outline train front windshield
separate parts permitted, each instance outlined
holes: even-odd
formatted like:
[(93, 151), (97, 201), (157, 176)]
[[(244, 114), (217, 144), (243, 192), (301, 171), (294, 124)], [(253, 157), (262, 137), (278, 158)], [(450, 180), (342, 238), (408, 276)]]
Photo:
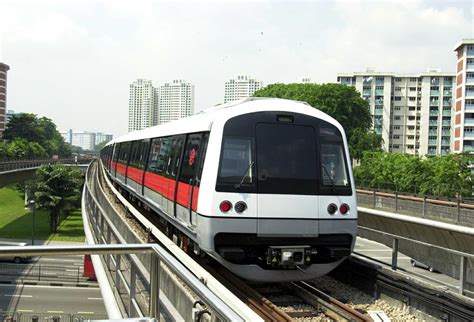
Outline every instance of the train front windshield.
[(338, 129), (329, 123), (304, 115), (294, 114), (294, 122), (287, 124), (279, 122), (275, 114), (265, 112), (253, 114), (251, 121), (248, 115), (237, 117), (228, 121), (225, 127), (216, 190), (228, 192), (250, 192), (268, 194), (291, 194), (306, 195), (329, 194), (348, 195), (352, 193), (348, 172), (342, 136)]

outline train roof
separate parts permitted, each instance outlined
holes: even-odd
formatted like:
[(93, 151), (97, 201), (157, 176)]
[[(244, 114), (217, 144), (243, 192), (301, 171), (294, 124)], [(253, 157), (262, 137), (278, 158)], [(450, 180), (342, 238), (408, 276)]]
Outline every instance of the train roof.
[(149, 138), (172, 135), (182, 133), (193, 133), (197, 132), (210, 131), (213, 123), (217, 120), (224, 118), (227, 119), (242, 114), (263, 111), (269, 111), (274, 110), (292, 112), (311, 115), (336, 125), (343, 132), (342, 126), (333, 118), (321, 111), (312, 107), (305, 102), (276, 98), (257, 98), (254, 97), (217, 105), (199, 112), (191, 116), (167, 123), (128, 133), (109, 142), (106, 146), (117, 143), (123, 142), (134, 141)]

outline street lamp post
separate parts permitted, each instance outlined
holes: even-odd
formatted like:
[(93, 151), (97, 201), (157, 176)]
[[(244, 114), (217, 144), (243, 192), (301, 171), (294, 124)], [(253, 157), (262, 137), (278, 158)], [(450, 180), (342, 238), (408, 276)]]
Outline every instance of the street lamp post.
[(31, 245), (34, 245), (35, 235), (35, 201), (31, 199), (28, 202), (28, 206), (32, 212), (32, 240)]

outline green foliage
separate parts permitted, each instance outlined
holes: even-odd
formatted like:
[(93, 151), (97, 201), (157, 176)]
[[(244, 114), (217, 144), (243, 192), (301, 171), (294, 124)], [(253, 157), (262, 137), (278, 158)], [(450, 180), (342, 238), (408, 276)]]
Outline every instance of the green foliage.
[(109, 141), (104, 141), (96, 145), (95, 150), (97, 151), (101, 151), (102, 149)]
[(352, 133), (349, 139), (349, 144), (350, 154), (353, 159), (359, 160), (362, 158), (365, 151), (382, 152), (382, 137), (373, 131), (365, 131), (357, 127)]
[[(71, 153), (69, 145), (65, 143), (60, 133), (57, 131), (56, 126), (51, 120), (45, 117), (38, 118), (35, 114), (27, 113), (20, 113), (12, 116), (4, 132), (4, 139), (11, 141), (6, 149), (6, 154), (0, 151), (0, 158), (6, 159), (11, 158), (39, 158), (57, 155), (61, 157), (70, 156)], [(15, 145), (10, 148), (13, 143)], [(26, 141), (29, 145), (25, 144)], [(22, 140), (21, 142), (17, 140)]]
[(365, 132), (371, 127), (371, 116), (368, 102), (363, 99), (354, 87), (338, 84), (273, 84), (257, 91), (254, 95), (256, 97), (274, 97), (294, 100), (303, 101), (333, 117), (340, 122), (349, 137), (354, 129), (358, 128)]
[(81, 195), (80, 190), (83, 180), (81, 171), (74, 167), (68, 167), (61, 164), (54, 164), (41, 167), (36, 171), (36, 177), (34, 185), (35, 199), (38, 207), (45, 209), (50, 213), (50, 232), (56, 232), (59, 225), (59, 220), (61, 211), (73, 205), (77, 205)]
[(360, 186), (424, 194), (445, 197), (456, 197), (457, 193), (465, 197), (471, 197), (473, 181), (469, 166), (469, 162), (474, 162), (474, 158), (466, 154), (453, 154), (446, 156), (441, 156), (425, 158), (406, 154), (375, 152), (365, 152), (362, 158), (359, 166), (354, 169), (354, 175)]

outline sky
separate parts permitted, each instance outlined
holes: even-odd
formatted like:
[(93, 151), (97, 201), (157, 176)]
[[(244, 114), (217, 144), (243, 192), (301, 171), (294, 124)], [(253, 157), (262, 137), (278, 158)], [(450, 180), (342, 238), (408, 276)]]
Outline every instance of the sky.
[(0, 0), (0, 61), (9, 65), (7, 96), (7, 109), (17, 112), (28, 112), (51, 118), (60, 130), (88, 131), (110, 133), (116, 136), (127, 133), (129, 84), (138, 78), (151, 79), (155, 87), (175, 79), (184, 79), (195, 85), (195, 112), (223, 102), (225, 80), (248, 74), (262, 81), (266, 85), (278, 82), (287, 83), (299, 82), (305, 76), (318, 83), (336, 82), (338, 73), (364, 71), (368, 67), (384, 72), (417, 73), (425, 72), (429, 68), (438, 68), (446, 72), (455, 72), (455, 59), (454, 47), (464, 38), (474, 38), (474, 1), (266, 1), (230, 1), (72, 0)]

